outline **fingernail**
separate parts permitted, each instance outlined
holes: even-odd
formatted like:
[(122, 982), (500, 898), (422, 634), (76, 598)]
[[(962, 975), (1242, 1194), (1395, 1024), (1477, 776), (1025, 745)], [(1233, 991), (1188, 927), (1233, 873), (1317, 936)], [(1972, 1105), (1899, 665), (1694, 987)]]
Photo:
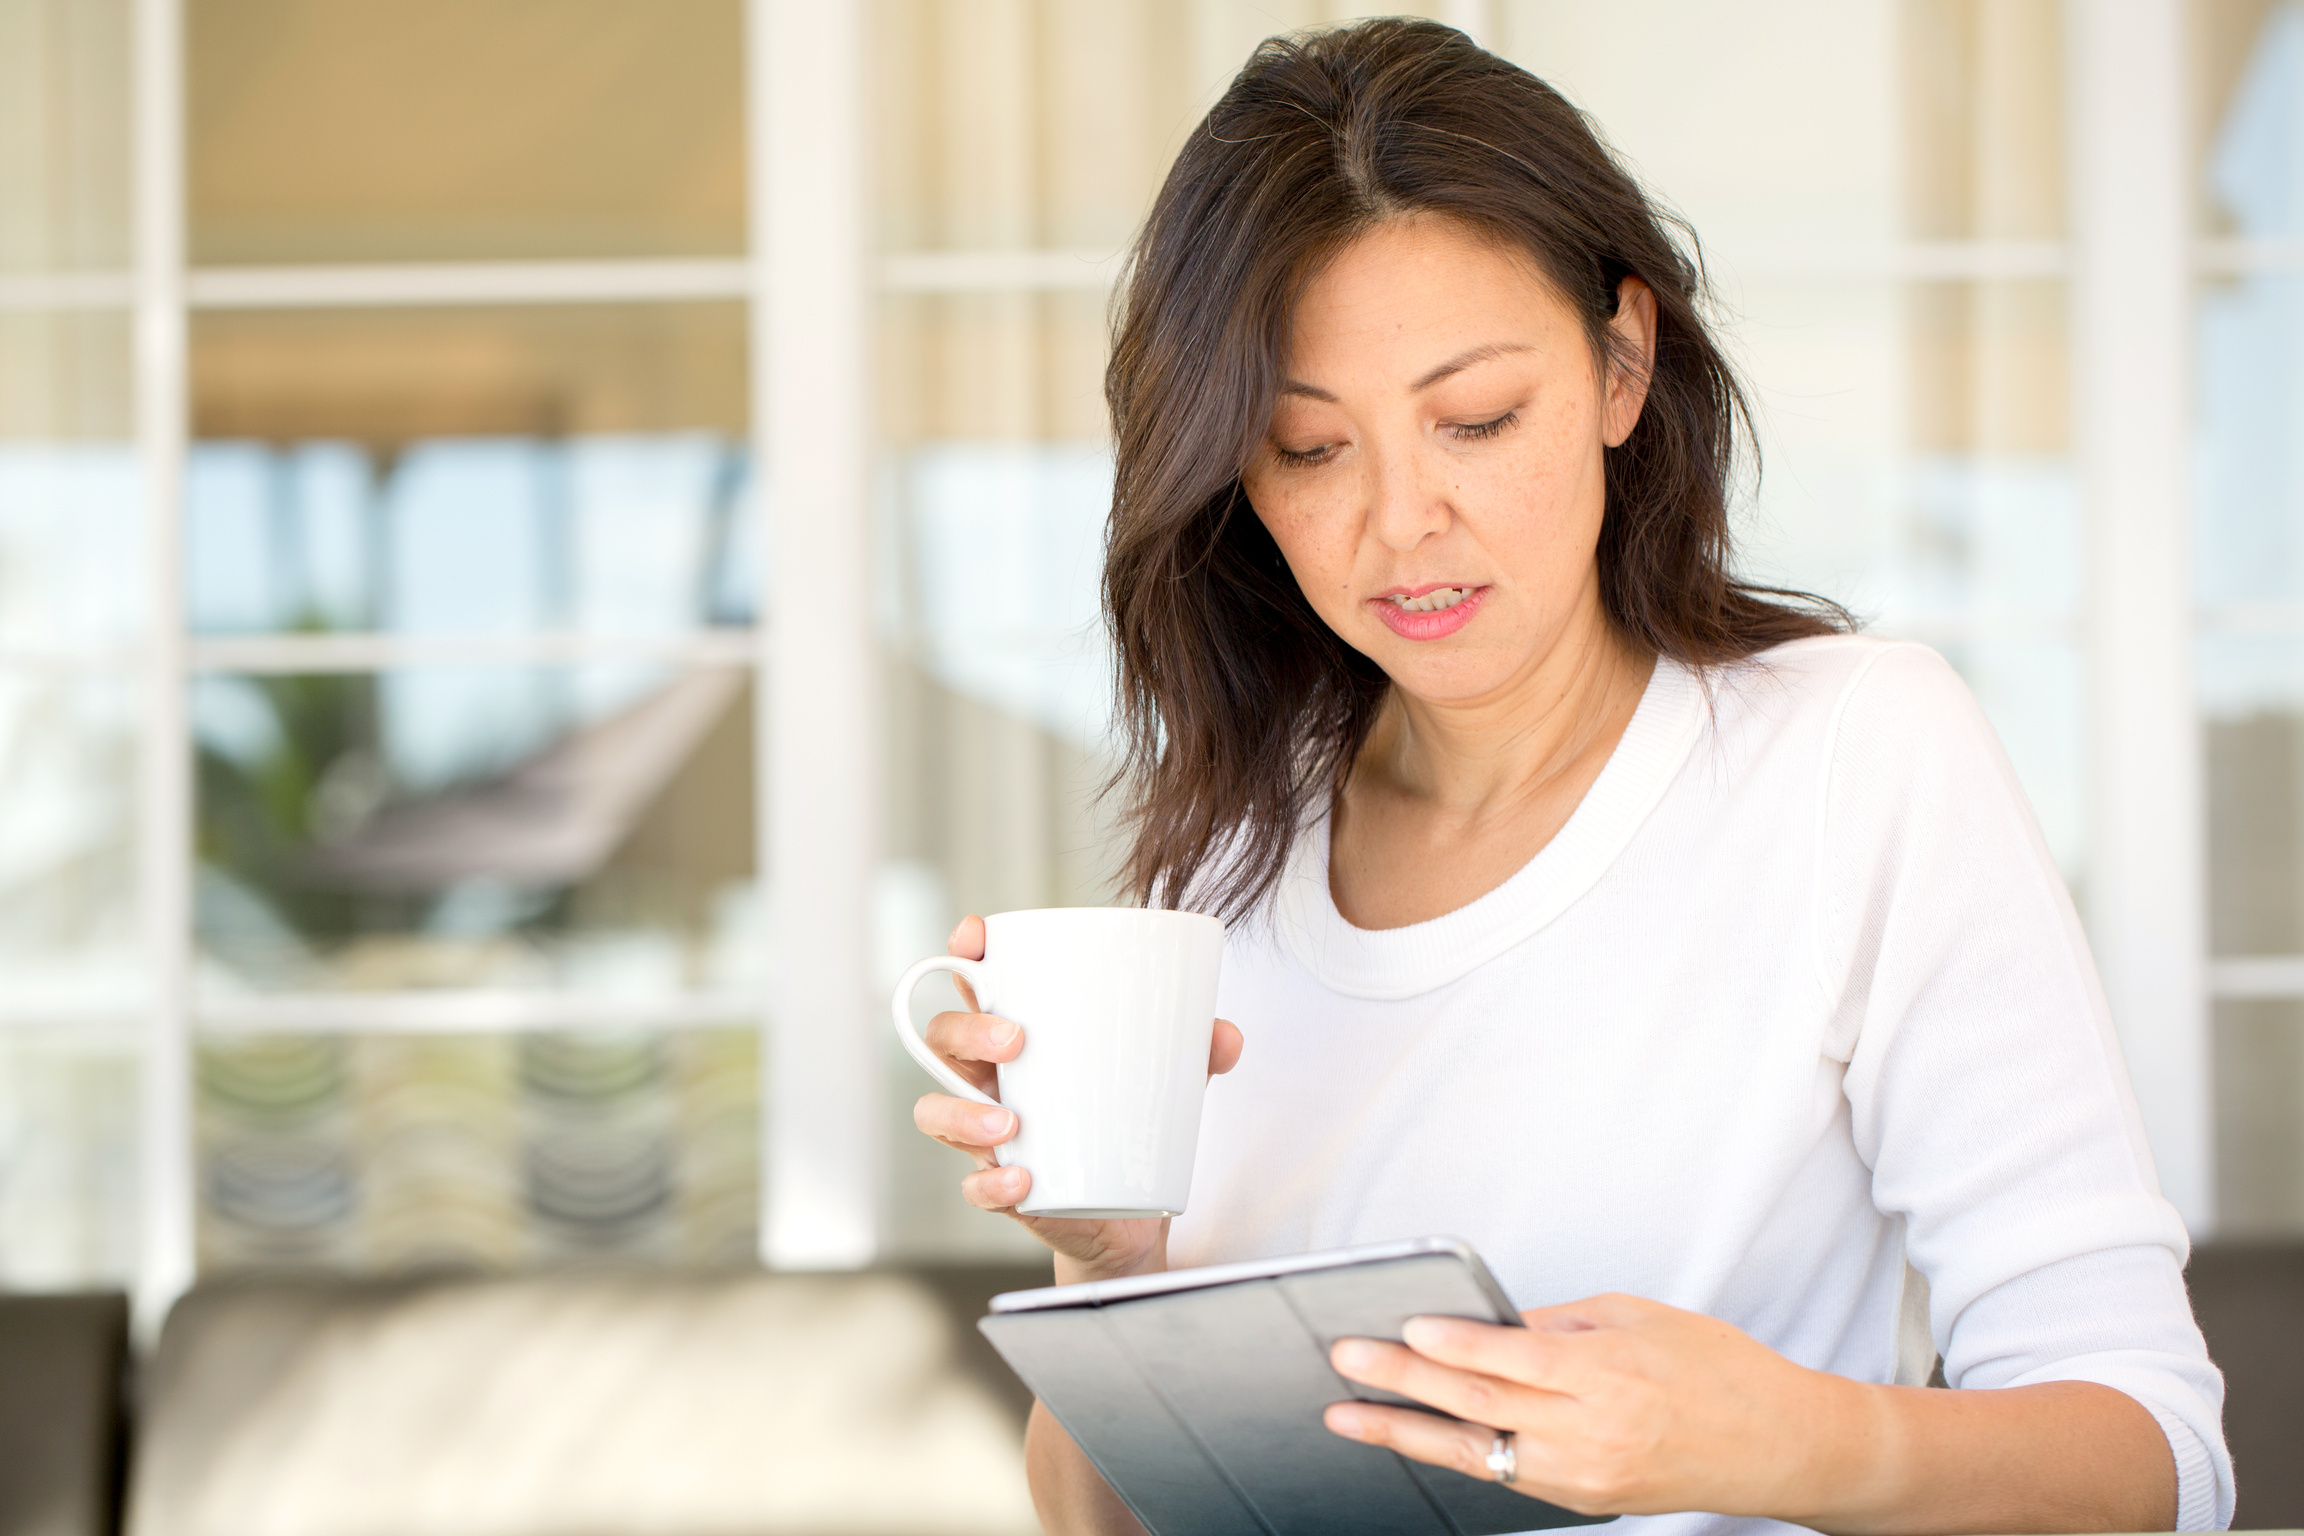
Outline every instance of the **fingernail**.
[(1355, 1439), (1363, 1438), (1364, 1424), (1361, 1415), (1349, 1408), (1339, 1407), (1330, 1409), (1329, 1426), (1333, 1432)]
[(1334, 1347), (1331, 1356), (1332, 1362), (1339, 1371), (1347, 1375), (1352, 1375), (1372, 1364), (1373, 1351), (1366, 1341), (1355, 1339), (1340, 1340)]
[(988, 1137), (1001, 1135), (1009, 1129), (1011, 1118), (1010, 1112), (1003, 1110), (992, 1110), (986, 1112), (979, 1117), (980, 1132)]
[(960, 924), (957, 924), (948, 939), (948, 948), (953, 944), (957, 942), (958, 937), (962, 928), (965, 924), (965, 919), (963, 919)]
[(1409, 1318), (1403, 1328), (1403, 1341), (1413, 1348), (1423, 1349), (1438, 1344), (1444, 1335), (1444, 1327), (1438, 1319), (1422, 1316)]
[(1016, 1040), (1022, 1033), (1020, 1025), (1012, 1021), (1003, 1021), (1005, 1029), (996, 1042), (999, 1046), (1004, 1047)]

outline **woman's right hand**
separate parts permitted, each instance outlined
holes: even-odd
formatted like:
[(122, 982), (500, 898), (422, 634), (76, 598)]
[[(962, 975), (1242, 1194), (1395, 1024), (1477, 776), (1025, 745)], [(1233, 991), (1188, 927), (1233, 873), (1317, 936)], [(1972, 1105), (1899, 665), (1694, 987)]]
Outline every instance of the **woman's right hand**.
[[(1018, 1134), (1015, 1112), (940, 1093), (928, 1093), (917, 1102), (913, 1116), (918, 1130), (970, 1156), (976, 1166), (962, 1181), (962, 1194), (972, 1205), (1016, 1219), (1054, 1252), (1057, 1284), (1159, 1271), (1165, 1268), (1166, 1217), (1119, 1220), (1060, 1219), (1021, 1215), (1014, 1208), (1032, 1187), (1029, 1169), (998, 1166), (994, 1149)], [(962, 978), (953, 977), (969, 1010), (939, 1013), (926, 1029), (926, 1044), (957, 1072), (988, 1094), (997, 1094), (995, 1067), (1019, 1056), (1024, 1044), (1022, 1027), (977, 1010), (974, 992)], [(1215, 1020), (1209, 1066), (1211, 1076), (1230, 1071), (1241, 1055), (1243, 1037), (1233, 1023)], [(948, 952), (970, 960), (984, 957), (986, 929), (981, 917), (970, 915), (953, 931)]]

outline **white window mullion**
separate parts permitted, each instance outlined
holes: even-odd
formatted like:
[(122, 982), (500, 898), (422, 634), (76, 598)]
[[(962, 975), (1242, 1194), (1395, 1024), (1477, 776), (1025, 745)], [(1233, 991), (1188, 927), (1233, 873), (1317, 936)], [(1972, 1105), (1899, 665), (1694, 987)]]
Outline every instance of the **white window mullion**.
[(187, 296), (192, 307), (223, 309), (351, 308), (404, 306), (678, 302), (739, 298), (746, 292), (747, 264), (739, 259), (650, 258), (615, 261), (565, 260), (462, 263), (407, 262), (383, 264), (197, 269), (187, 276)]
[(869, 531), (871, 275), (863, 101), (865, 8), (810, 0), (748, 0), (747, 19), (754, 445), (771, 555), (760, 634), (774, 639), (762, 658), (760, 858), (776, 960), (765, 1020), (761, 1255), (778, 1268), (841, 1268), (869, 1263), (878, 1242), (881, 1029), (868, 987), (867, 906), (875, 851), (875, 671)]
[(2086, 891), (2092, 942), (2165, 1190), (2197, 1235), (2214, 1225), (2214, 1172), (2207, 998), (2202, 745), (2194, 708), (2192, 575), (2188, 485), (2191, 265), (2181, 0), (2068, 0), (2063, 13), (2069, 47), (2074, 425), (2091, 542), (2090, 624), (2095, 799)]
[(375, 992), (339, 991), (246, 994), (205, 1000), (196, 1007), (196, 1026), (205, 1037), (337, 1034), (460, 1034), (613, 1029), (663, 1031), (720, 1027), (760, 1016), (761, 999), (752, 991), (643, 994), (534, 988), (481, 988)]
[(182, 485), (189, 425), (184, 267), (183, 61), (181, 0), (135, 0), (133, 44), (135, 302), (134, 325), (135, 416), (146, 511), (146, 640), (139, 741), (138, 858), (140, 911), (151, 998), (140, 1072), (140, 1224), (135, 1298), (139, 1331), (150, 1338), (175, 1298), (192, 1282), (195, 1264), (189, 993), (191, 942), (192, 781), (184, 682), (184, 607), (182, 591)]
[(657, 634), (598, 631), (540, 630), (509, 634), (429, 634), (394, 631), (305, 633), (291, 632), (193, 637), (187, 643), (185, 664), (194, 671), (270, 674), (366, 673), (413, 667), (490, 666), (570, 666), (604, 662), (657, 662), (684, 667), (750, 667), (760, 659), (764, 644), (753, 629), (689, 630)]

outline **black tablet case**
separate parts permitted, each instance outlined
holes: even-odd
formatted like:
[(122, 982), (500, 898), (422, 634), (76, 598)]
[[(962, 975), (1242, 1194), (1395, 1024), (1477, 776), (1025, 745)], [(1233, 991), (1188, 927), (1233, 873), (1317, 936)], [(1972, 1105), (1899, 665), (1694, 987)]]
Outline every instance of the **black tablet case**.
[(1425, 1253), (1374, 1262), (1291, 1273), (1110, 1302), (992, 1313), (978, 1326), (1155, 1536), (1489, 1536), (1597, 1522), (1503, 1487), (1340, 1438), (1321, 1423), (1325, 1406), (1349, 1398), (1400, 1403), (1406, 1400), (1343, 1380), (1326, 1364), (1329, 1345), (1345, 1336), (1398, 1339), (1408, 1317), (1432, 1313), (1506, 1321), (1465, 1260), (1452, 1253)]

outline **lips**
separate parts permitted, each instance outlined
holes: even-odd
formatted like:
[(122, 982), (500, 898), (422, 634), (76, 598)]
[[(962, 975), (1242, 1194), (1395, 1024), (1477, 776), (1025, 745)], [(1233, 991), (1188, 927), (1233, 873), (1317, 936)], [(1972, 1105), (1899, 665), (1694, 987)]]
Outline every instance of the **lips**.
[(1399, 589), (1370, 600), (1382, 622), (1401, 638), (1419, 641), (1440, 639), (1459, 631), (1472, 621), (1490, 588), (1470, 585), (1432, 585), (1419, 588)]

